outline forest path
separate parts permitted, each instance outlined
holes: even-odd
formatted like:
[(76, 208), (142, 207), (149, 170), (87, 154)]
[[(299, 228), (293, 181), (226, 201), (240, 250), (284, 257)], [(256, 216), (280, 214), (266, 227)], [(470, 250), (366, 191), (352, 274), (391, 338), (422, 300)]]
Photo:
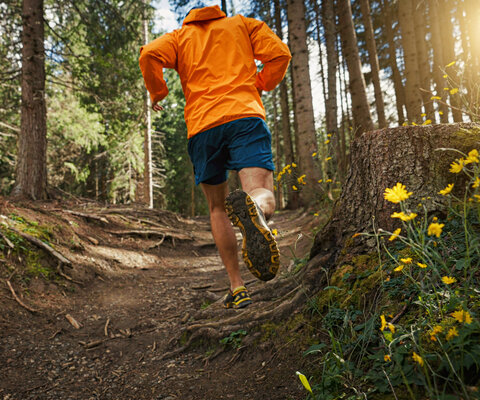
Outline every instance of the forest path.
[[(150, 220), (156, 230), (163, 230), (166, 236), (160, 234), (146, 237), (130, 221), (147, 221), (141, 216), (131, 217), (128, 209), (119, 210), (118, 214), (108, 213), (68, 214), (66, 210), (51, 209), (41, 215), (32, 210), (16, 208), (15, 213), (38, 221), (39, 214), (45, 223), (67, 221), (76, 234), (78, 251), (62, 250), (76, 264), (88, 263), (96, 273), (88, 279), (88, 273), (73, 270), (72, 277), (81, 276), (88, 282), (83, 285), (59, 285), (34, 278), (23, 293), (24, 301), (41, 312), (33, 315), (18, 305), (6, 289), (1, 292), (0, 307), (4, 311), (0, 317), (0, 400), (44, 399), (252, 399), (304, 399), (305, 395), (294, 372), (302, 366), (301, 345), (273, 337), (251, 343), (248, 333), (237, 346), (225, 346), (219, 343), (205, 343), (172, 357), (164, 358), (164, 354), (178, 348), (182, 329), (194, 313), (206, 307), (220, 307), (220, 298), (226, 291), (228, 281), (210, 234), (207, 218), (183, 219), (173, 214)], [(294, 249), (296, 258), (306, 255), (312, 242), (313, 221), (310, 213), (283, 212), (275, 215), (273, 222), (279, 233), (278, 239), (282, 255), (282, 274), (286, 274)], [(265, 284), (254, 279), (243, 265), (243, 274), (252, 292)], [(69, 320), (70, 316), (81, 325), (77, 330)], [(108, 219), (108, 225), (87, 215)], [(237, 313), (242, 311), (222, 309), (221, 313)], [(174, 232), (176, 240), (167, 235)], [(58, 247), (66, 243), (67, 235)], [(65, 233), (68, 227), (59, 230)]]

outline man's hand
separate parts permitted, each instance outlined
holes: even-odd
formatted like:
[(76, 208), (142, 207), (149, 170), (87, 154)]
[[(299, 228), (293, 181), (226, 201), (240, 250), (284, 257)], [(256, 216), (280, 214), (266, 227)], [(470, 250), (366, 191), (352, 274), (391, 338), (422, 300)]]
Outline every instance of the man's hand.
[(162, 111), (164, 108), (156, 102), (157, 103), (153, 103), (152, 108), (155, 111)]

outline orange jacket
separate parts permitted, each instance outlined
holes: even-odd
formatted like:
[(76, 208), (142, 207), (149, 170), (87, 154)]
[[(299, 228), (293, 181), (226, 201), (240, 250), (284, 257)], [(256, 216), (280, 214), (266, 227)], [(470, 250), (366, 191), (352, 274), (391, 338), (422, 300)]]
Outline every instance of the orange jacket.
[[(257, 89), (268, 91), (274, 89), (285, 75), (291, 56), (289, 49), (263, 22), (239, 15), (227, 18), (217, 5), (192, 10), (185, 19), (181, 28), (158, 38), (140, 49), (140, 67), (153, 103), (160, 101), (169, 93), (163, 76), (163, 68), (173, 68), (179, 73), (186, 101), (184, 113), (189, 138), (202, 131), (236, 119), (247, 117), (259, 117), (265, 119), (265, 111)], [(258, 74), (255, 58), (265, 65)]]

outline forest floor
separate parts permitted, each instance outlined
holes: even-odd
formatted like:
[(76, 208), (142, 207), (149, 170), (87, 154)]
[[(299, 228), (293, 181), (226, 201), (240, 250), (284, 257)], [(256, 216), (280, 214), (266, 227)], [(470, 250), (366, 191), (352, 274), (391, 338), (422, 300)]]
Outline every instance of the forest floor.
[[(177, 354), (167, 355), (185, 342), (185, 326), (199, 313), (208, 308), (217, 308), (219, 317), (245, 311), (221, 309), (221, 299), (227, 290), (227, 278), (210, 234), (207, 216), (190, 219), (171, 213), (132, 207), (103, 207), (95, 203), (63, 202), (12, 204), (0, 198), (0, 241), (3, 245), (0, 257), (0, 400), (45, 399), (252, 399), (304, 399), (306, 393), (295, 374), (305, 363), (302, 353), (309, 345), (299, 332), (305, 321), (295, 324), (295, 317), (285, 327), (264, 324), (253, 332), (233, 332), (222, 341), (201, 342)], [(282, 255), (282, 267), (278, 279), (291, 275), (299, 260), (308, 254), (313, 238), (313, 230), (321, 222), (309, 212), (278, 212), (273, 218)], [(57, 259), (9, 230), (11, 226), (34, 237), (39, 237), (72, 262), (73, 267), (58, 268)], [(241, 263), (254, 303), (249, 307), (263, 307), (263, 303), (255, 303), (256, 292), (266, 284), (255, 280)]]

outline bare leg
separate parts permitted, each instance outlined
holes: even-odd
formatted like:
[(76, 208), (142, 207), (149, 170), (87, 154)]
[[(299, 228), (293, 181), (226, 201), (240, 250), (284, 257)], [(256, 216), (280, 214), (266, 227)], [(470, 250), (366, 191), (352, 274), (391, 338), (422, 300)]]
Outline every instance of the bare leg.
[(219, 251), (220, 256), (225, 267), (230, 281), (230, 285), (232, 290), (245, 284), (240, 274), (238, 256), (237, 241), (234, 230), (224, 208), (224, 202), (228, 192), (227, 181), (219, 185), (210, 185), (202, 183), (201, 186), (207, 200), (209, 206), (211, 227), (213, 237)]
[(253, 167), (245, 168), (239, 171), (239, 177), (242, 185), (242, 189), (251, 196), (262, 210), (267, 220), (273, 215), (276, 205), (273, 190), (273, 172), (263, 168)]

